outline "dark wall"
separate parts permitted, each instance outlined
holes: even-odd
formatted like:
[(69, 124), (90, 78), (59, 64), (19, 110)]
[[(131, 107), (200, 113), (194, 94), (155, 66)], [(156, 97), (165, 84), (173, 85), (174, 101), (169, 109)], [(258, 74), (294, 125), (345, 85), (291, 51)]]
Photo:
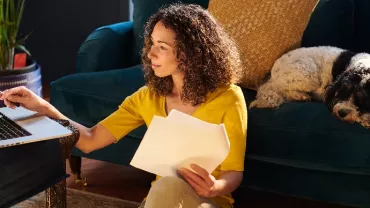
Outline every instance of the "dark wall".
[(32, 55), (42, 67), (42, 75), (43, 83), (48, 84), (52, 81), (64, 76), (75, 72), (76, 55), (81, 44), (91, 31), (101, 26), (129, 20), (129, 5), (128, 0), (31, 0), (26, 0), (26, 5), (20, 29), (20, 35), (28, 34), (29, 32), (33, 31), (27, 40), (25, 45)]

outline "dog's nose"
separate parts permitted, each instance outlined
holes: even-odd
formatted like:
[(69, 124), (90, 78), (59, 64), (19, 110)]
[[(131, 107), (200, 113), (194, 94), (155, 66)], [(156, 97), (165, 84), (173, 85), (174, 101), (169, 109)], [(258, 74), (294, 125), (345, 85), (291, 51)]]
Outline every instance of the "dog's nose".
[(344, 118), (352, 111), (349, 109), (339, 109), (338, 111), (338, 115), (342, 118)]

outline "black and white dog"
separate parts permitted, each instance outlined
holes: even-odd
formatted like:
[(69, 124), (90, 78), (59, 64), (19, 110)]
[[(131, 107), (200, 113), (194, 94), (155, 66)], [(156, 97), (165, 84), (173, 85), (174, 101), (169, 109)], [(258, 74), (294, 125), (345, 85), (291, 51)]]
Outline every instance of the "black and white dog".
[(364, 53), (354, 53), (350, 51), (334, 47), (325, 46), (315, 47), (299, 48), (291, 51), (285, 54), (274, 63), (271, 73), (267, 81), (258, 88), (256, 99), (250, 104), (250, 108), (254, 107), (261, 108), (275, 108), (286, 102), (293, 101), (299, 101), (320, 100), (326, 103), (335, 116), (347, 122), (357, 122), (368, 128), (370, 127), (370, 54)]

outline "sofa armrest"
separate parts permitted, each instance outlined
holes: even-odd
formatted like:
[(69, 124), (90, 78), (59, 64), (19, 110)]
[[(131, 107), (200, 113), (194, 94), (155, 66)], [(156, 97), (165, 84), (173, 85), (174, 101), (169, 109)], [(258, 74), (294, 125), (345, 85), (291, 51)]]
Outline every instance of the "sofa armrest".
[(139, 64), (139, 59), (138, 55), (133, 54), (135, 42), (133, 32), (133, 22), (131, 21), (104, 26), (97, 29), (91, 33), (89, 35), (80, 47), (77, 55), (76, 66), (76, 70), (78, 73), (83, 72), (94, 72), (120, 68), (124, 68)]

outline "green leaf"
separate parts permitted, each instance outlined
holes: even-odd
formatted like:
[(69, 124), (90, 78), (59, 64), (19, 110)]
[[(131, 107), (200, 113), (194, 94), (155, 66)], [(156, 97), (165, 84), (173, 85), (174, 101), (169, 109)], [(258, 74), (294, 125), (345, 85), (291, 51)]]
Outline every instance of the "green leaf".
[(23, 51), (28, 55), (31, 56), (31, 53), (24, 47), (26, 46), (20, 45), (16, 45), (15, 48)]
[(24, 44), (25, 40), (29, 38), (28, 37), (35, 31), (33, 31), (31, 32), (18, 40), (16, 44)]
[(20, 24), (23, 14), (24, 10), (24, 2), (25, 4), (24, 0), (18, 0), (17, 11), (18, 15), (16, 23), (16, 29), (17, 27), (16, 33), (18, 33), (18, 31)]
[(28, 38), (29, 34), (23, 38), (17, 39), (18, 34), (20, 25), (24, 11), (25, 7), (25, 0), (18, 0), (16, 4), (14, 0), (0, 0), (0, 70), (4, 70), (8, 65), (10, 57), (10, 53), (12, 48), (16, 48), (21, 50), (25, 52), (30, 56), (30, 52), (25, 48), (23, 44), (24, 40)]

